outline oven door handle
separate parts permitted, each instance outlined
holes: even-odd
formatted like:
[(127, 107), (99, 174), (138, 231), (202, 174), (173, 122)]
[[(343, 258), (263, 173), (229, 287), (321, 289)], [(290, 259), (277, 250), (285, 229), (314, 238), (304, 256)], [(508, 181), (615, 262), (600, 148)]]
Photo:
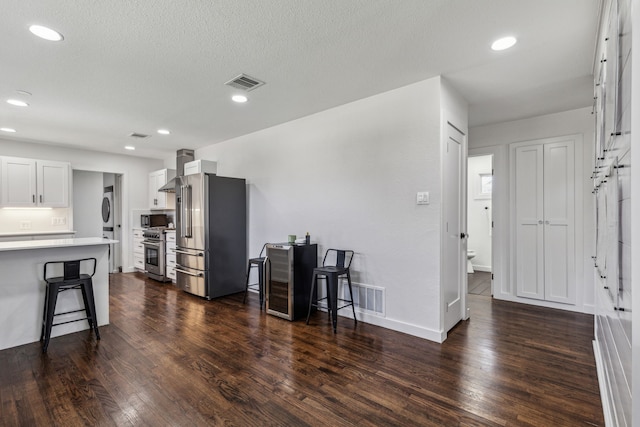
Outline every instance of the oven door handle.
[(176, 248), (177, 249), (173, 249), (174, 252), (181, 254), (189, 255), (194, 256), (198, 256), (202, 257), (204, 256), (204, 252), (189, 252), (181, 250)]
[(189, 276), (198, 277), (204, 277), (204, 274), (200, 272), (201, 273), (192, 273), (188, 271), (183, 270), (177, 267), (182, 267), (180, 266), (176, 266), (175, 271), (178, 272), (189, 275)]
[(159, 248), (161, 247), (161, 244), (159, 243), (144, 241), (143, 240), (143, 245), (147, 246), (151, 246)]

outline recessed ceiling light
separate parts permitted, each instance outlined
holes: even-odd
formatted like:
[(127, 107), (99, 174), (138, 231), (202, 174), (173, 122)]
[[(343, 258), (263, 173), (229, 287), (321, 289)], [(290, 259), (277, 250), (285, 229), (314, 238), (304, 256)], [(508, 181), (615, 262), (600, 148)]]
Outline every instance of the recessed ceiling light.
[(23, 107), (27, 107), (29, 104), (23, 101), (14, 99), (8, 99), (6, 102), (9, 104), (16, 106)]
[(135, 150), (135, 147), (133, 146), (125, 146), (124, 148), (127, 150)]
[(29, 27), (29, 31), (35, 35), (46, 40), (53, 41), (61, 41), (64, 37), (58, 32), (52, 29), (43, 26), (37, 25), (33, 25)]
[(236, 95), (232, 96), (232, 98), (233, 101), (239, 103), (244, 103), (248, 101), (248, 99), (246, 96), (242, 95)]
[(169, 135), (170, 133), (170, 131), (166, 129), (158, 129), (157, 132), (159, 134), (165, 135)]
[(16, 93), (23, 96), (30, 96), (33, 94), (29, 92), (24, 90), (16, 90)]
[(507, 49), (515, 45), (517, 41), (515, 37), (509, 36), (507, 37), (501, 38), (493, 42), (492, 46), (491, 44), (491, 49), (495, 51), (499, 51)]
[(15, 133), (16, 131), (15, 129), (11, 128), (10, 128), (2, 127), (4, 128), (0, 128), (0, 132), (1, 131), (12, 133)]

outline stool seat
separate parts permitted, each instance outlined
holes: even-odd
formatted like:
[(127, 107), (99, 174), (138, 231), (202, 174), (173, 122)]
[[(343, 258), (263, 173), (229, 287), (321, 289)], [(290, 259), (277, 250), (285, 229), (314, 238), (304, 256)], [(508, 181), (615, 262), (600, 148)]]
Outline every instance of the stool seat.
[(349, 268), (344, 267), (330, 266), (322, 266), (324, 267), (320, 267), (314, 268), (314, 272), (318, 274), (336, 274), (340, 275), (345, 274), (349, 271)]
[[(67, 261), (52, 261), (44, 264), (44, 279), (46, 284), (45, 303), (43, 311), (43, 320), (40, 340), (43, 341), (43, 353), (47, 351), (50, 339), (52, 327), (73, 322), (87, 320), (90, 328), (95, 333), (97, 341), (100, 339), (94, 297), (92, 281), (96, 268), (96, 258), (86, 258), (86, 259)], [(60, 313), (55, 313), (58, 294), (70, 290), (81, 290), (84, 304), (84, 308)], [(86, 317), (58, 323), (54, 323), (54, 318), (61, 315), (79, 312), (86, 312)], [(64, 272), (62, 276), (48, 277), (48, 269), (57, 264), (62, 264)], [(80, 273), (80, 269), (83, 262), (93, 262), (93, 272), (90, 274)]]

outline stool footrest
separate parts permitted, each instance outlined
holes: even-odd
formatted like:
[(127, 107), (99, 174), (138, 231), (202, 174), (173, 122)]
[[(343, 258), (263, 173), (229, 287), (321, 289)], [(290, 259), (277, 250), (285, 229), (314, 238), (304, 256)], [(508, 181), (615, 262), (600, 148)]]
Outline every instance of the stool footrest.
[(57, 316), (69, 314), (78, 312), (87, 311), (84, 309), (85, 308), (81, 309), (70, 311), (59, 313), (54, 313), (53, 316)]
[(52, 326), (56, 326), (74, 322), (86, 320), (91, 320), (87, 317), (84, 318), (71, 320), (63, 322), (57, 323), (52, 324)]

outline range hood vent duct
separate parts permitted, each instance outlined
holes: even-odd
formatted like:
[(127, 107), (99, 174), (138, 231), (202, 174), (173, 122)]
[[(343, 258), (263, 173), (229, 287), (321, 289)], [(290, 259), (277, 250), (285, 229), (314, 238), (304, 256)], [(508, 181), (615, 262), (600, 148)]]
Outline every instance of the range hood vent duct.
[(158, 191), (169, 192), (173, 193), (175, 190), (177, 178), (184, 176), (184, 165), (189, 162), (195, 160), (194, 154), (194, 150), (190, 149), (181, 149), (177, 151), (177, 161), (176, 178), (172, 179), (159, 189)]

